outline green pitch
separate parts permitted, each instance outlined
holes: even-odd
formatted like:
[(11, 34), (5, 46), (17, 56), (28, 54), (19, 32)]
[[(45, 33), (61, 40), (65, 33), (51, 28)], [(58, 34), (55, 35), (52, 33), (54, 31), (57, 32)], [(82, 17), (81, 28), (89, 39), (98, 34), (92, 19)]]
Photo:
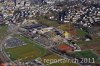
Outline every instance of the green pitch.
[(95, 60), (96, 61), (99, 57), (90, 50), (86, 50), (86, 51), (75, 52), (74, 54), (76, 57), (85, 58), (94, 58)]

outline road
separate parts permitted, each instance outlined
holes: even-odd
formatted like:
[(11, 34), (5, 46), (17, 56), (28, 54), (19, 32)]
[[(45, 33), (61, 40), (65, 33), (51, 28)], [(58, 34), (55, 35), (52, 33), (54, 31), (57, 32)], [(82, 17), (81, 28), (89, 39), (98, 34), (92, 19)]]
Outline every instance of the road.
[(1, 41), (0, 42), (0, 62), (7, 63), (5, 62), (10, 62), (11, 60), (5, 52), (4, 48), (5, 40), (11, 35), (15, 33), (16, 33), (16, 32), (18, 28), (18, 26), (13, 25), (15, 24), (10, 24), (8, 27), (8, 32), (9, 32), (6, 37), (3, 37), (5, 38)]
[(0, 63), (4, 63), (8, 62), (8, 60), (4, 54), (3, 55), (4, 51), (4, 50), (1, 49), (3, 48), (2, 45), (3, 42), (1, 40), (0, 45)]

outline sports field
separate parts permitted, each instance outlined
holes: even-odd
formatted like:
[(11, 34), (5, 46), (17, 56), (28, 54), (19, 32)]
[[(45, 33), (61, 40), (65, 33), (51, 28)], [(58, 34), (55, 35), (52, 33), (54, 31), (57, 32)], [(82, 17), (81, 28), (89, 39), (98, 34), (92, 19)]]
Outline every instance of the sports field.
[(10, 53), (10, 58), (13, 60), (19, 60), (26, 61), (35, 59), (39, 57), (41, 57), (45, 55), (47, 51), (43, 48), (38, 45), (34, 42), (33, 42), (26, 38), (22, 36), (16, 35), (16, 37), (20, 39), (25, 43), (26, 43), (26, 45), (14, 48), (12, 48), (6, 49), (6, 51), (9, 55)]
[(94, 58), (96, 62), (96, 59), (97, 61), (99, 57), (90, 50), (86, 50), (86, 51), (75, 52), (74, 54), (76, 57), (83, 58)]

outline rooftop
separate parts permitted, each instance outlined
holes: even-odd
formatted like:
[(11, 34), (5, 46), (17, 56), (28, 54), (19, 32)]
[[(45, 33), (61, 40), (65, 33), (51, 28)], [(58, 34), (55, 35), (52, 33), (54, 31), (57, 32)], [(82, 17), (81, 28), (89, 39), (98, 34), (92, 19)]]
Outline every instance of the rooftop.
[(56, 47), (61, 51), (68, 52), (73, 51), (73, 48), (71, 46), (64, 44), (62, 44)]

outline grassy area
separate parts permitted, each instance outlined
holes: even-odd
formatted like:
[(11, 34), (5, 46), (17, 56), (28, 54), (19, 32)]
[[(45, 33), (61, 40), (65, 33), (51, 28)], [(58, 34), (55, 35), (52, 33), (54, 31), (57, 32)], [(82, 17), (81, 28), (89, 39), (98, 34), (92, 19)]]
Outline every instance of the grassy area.
[(38, 45), (34, 42), (31, 41), (24, 37), (17, 35), (15, 35), (16, 37), (20, 39), (25, 43), (28, 45), (21, 46), (19, 47), (6, 49), (6, 52), (10, 54), (10, 58), (13, 60), (15, 60), (20, 59), (24, 61), (29, 60), (36, 59), (36, 58), (44, 56), (46, 54), (46, 50)]
[(5, 38), (3, 37), (7, 35), (7, 25), (0, 25), (0, 39), (1, 39)]
[(63, 31), (67, 31), (72, 27), (68, 24), (63, 24), (59, 26), (56, 28), (63, 30)]
[(80, 29), (76, 29), (77, 33), (77, 36), (80, 37), (85, 36), (87, 33), (84, 31)]
[[(47, 55), (42, 57), (42, 60), (47, 59), (60, 59), (60, 57), (52, 53), (50, 53)], [(43, 63), (44, 63), (44, 62), (43, 61)]]
[(58, 21), (53, 21), (46, 18), (44, 17), (46, 16), (40, 16), (37, 18), (37, 22), (39, 22), (41, 24), (48, 26), (54, 26), (55, 27), (59, 25), (57, 22)]
[(94, 58), (96, 61), (99, 57), (90, 50), (85, 50), (87, 51), (82, 51), (73, 53), (76, 57), (83, 58)]
[(46, 56), (42, 57), (42, 61), (45, 65), (50, 66), (79, 66), (77, 64), (69, 63), (68, 62), (62, 63), (58, 62), (60, 63), (50, 63), (52, 64), (43, 62), (44, 59), (49, 59), (50, 60), (55, 59), (53, 60), (57, 59), (55, 60), (60, 59), (62, 59), (60, 57), (56, 55), (51, 53), (52, 54), (50, 54)]

